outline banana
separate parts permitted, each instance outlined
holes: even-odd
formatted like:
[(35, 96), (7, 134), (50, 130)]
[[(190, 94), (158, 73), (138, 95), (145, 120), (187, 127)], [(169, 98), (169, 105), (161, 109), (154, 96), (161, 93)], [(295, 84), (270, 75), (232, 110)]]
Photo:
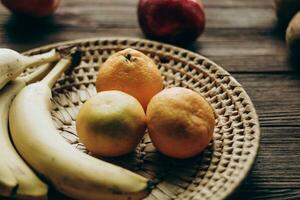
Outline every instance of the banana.
[(150, 187), (152, 187), (152, 182), (141, 176), (125, 169), (95, 158), (81, 152), (75, 149), (61, 137), (55, 127), (51, 117), (51, 88), (60, 74), (65, 70), (70, 63), (68, 60), (61, 60), (57, 65), (41, 82), (32, 84), (24, 88), (17, 96), (14, 100), (10, 109), (9, 118), (9, 124), (11, 131), (12, 138), (17, 149), (21, 155), (29, 165), (53, 184), (55, 188), (66, 195), (76, 199), (87, 200), (98, 200), (103, 199), (107, 200), (122, 199), (140, 199), (146, 196)]
[(17, 185), (17, 181), (13, 174), (12, 173), (9, 169), (6, 164), (5, 157), (4, 158), (1, 154), (0, 156), (0, 195), (2, 196), (9, 197), (12, 193), (14, 189), (15, 189)]
[(23, 72), (26, 68), (36, 66), (47, 63), (51, 62), (56, 61), (60, 58), (60, 54), (54, 49), (50, 51), (45, 53), (32, 56), (25, 56), (13, 50), (4, 48), (0, 48), (0, 89), (2, 89), (9, 81), (13, 80)]
[(23, 88), (28, 84), (36, 81), (42, 77), (52, 68), (52, 64), (45, 64), (29, 75), (12, 81), (7, 85), (0, 91), (0, 116), (1, 114), (0, 123), (0, 191), (0, 195), (5, 197), (14, 196), (18, 198), (27, 199), (46, 199), (47, 195), (47, 185), (42, 182), (27, 165), (19, 155), (16, 151), (11, 141), (8, 129), (8, 122), (9, 108), (11, 104), (13, 99), (17, 94)]

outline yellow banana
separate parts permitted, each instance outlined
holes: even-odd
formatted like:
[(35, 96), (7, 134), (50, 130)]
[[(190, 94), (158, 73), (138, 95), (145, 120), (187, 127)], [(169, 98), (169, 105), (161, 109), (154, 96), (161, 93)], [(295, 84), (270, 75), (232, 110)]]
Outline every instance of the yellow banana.
[(13, 174), (9, 169), (6, 164), (5, 157), (4, 158), (1, 154), (0, 156), (0, 195), (3, 196), (7, 197), (11, 196), (11, 195), (13, 191), (16, 187), (17, 185), (17, 181)]
[(43, 199), (47, 198), (47, 186), (41, 181), (39, 179), (23, 160), (16, 151), (10, 139), (8, 128), (8, 120), (9, 108), (14, 98), (21, 89), (25, 87), (29, 83), (33, 82), (45, 76), (46, 73), (52, 68), (51, 64), (47, 64), (42, 66), (36, 71), (29, 75), (12, 81), (7, 85), (0, 91), (0, 116), (1, 114), (0, 123), (0, 191), (0, 195), (8, 197), (13, 196), (24, 199)]
[(32, 56), (25, 56), (13, 50), (4, 48), (0, 48), (0, 89), (2, 89), (9, 81), (13, 80), (23, 72), (26, 68), (36, 66), (47, 63), (56, 61), (60, 58), (60, 54), (55, 50), (51, 50), (51, 51), (45, 53)]
[(36, 171), (48, 179), (54, 186), (57, 189), (68, 196), (78, 199), (87, 200), (98, 200), (102, 199), (106, 200), (117, 199), (140, 199), (147, 195), (148, 190), (151, 185), (151, 181), (141, 176), (122, 168), (92, 157), (75, 149), (60, 136), (53, 123), (50, 112), (51, 110), (51, 88), (58, 77), (65, 69), (69, 65), (70, 61), (62, 59), (59, 63), (41, 82), (32, 84), (24, 88), (16, 97), (10, 109), (9, 122), (13, 141), (20, 154)]

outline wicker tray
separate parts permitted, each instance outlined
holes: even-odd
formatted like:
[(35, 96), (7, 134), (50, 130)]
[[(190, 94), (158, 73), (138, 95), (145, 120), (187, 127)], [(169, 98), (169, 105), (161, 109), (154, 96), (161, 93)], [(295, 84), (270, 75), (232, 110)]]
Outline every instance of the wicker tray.
[(166, 87), (180, 86), (189, 88), (203, 95), (213, 106), (216, 116), (216, 125), (213, 140), (207, 149), (197, 157), (186, 160), (177, 160), (166, 157), (156, 152), (147, 134), (139, 145), (134, 153), (120, 158), (107, 160), (111, 162), (120, 165), (156, 181), (157, 185), (146, 199), (210, 199), (217, 200), (226, 198), (232, 193), (246, 176), (254, 162), (258, 149), (260, 137), (258, 118), (250, 98), (239, 83), (226, 71), (216, 64), (204, 57), (186, 50), (172, 46), (146, 40), (123, 38), (96, 38), (92, 39), (78, 40), (50, 45), (28, 51), (27, 54), (34, 54), (46, 51), (52, 48), (67, 44), (75, 44), (83, 48), (84, 54), (81, 64), (68, 76), (62, 76), (53, 89), (53, 120), (61, 134), (68, 142), (81, 151), (88, 153), (84, 146), (78, 142), (75, 127), (75, 121), (78, 110), (84, 101), (96, 94), (94, 83), (99, 66), (113, 53), (122, 49), (129, 47), (142, 51), (149, 56), (157, 63), (164, 78), (164, 83)]

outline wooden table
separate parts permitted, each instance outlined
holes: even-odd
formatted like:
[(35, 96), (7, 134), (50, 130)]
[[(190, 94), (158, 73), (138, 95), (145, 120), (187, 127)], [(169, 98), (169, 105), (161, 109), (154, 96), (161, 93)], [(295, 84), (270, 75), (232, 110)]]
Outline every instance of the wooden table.
[[(284, 40), (284, 31), (277, 27), (271, 0), (205, 0), (204, 3), (206, 8), (207, 24), (205, 32), (194, 45), (186, 47), (211, 59), (225, 68), (243, 85), (255, 104), (260, 118), (262, 137), (260, 151), (252, 171), (243, 184), (229, 199), (241, 199), (246, 200), (255, 199), (300, 199), (300, 73), (300, 64), (290, 58)], [(137, 0), (63, 0), (62, 4), (52, 19), (45, 23), (36, 22), (28, 25), (12, 16), (4, 8), (0, 6), (0, 41), (1, 47), (8, 47), (21, 51), (49, 43), (80, 38), (107, 36), (126, 36), (142, 38), (144, 37), (137, 23), (136, 8)]]

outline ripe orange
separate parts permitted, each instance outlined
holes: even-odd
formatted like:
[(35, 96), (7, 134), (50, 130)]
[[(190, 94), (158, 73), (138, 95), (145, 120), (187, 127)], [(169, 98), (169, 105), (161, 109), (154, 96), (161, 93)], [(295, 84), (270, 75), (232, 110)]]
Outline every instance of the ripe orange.
[(94, 154), (100, 156), (118, 156), (126, 154), (132, 151), (140, 141), (144, 134), (146, 127), (146, 119), (144, 111), (139, 102), (133, 97), (120, 91), (107, 91), (99, 93), (85, 102), (82, 106), (78, 114), (76, 122), (76, 127), (79, 139), (87, 148), (90, 151)]
[(163, 80), (157, 67), (155, 63), (148, 57), (139, 51), (128, 48), (124, 50), (118, 52), (109, 57), (102, 65), (99, 70), (96, 82), (97, 91), (118, 90), (122, 91), (131, 95), (135, 97), (141, 104), (145, 110), (151, 98), (157, 93), (163, 89)]
[(168, 156), (176, 158), (188, 158), (196, 155), (202, 151), (209, 143), (212, 139), (215, 121), (213, 110), (207, 101), (194, 91), (188, 89), (177, 87), (166, 89), (154, 96), (149, 103), (146, 114), (149, 133), (151, 139), (155, 147), (162, 153)]

